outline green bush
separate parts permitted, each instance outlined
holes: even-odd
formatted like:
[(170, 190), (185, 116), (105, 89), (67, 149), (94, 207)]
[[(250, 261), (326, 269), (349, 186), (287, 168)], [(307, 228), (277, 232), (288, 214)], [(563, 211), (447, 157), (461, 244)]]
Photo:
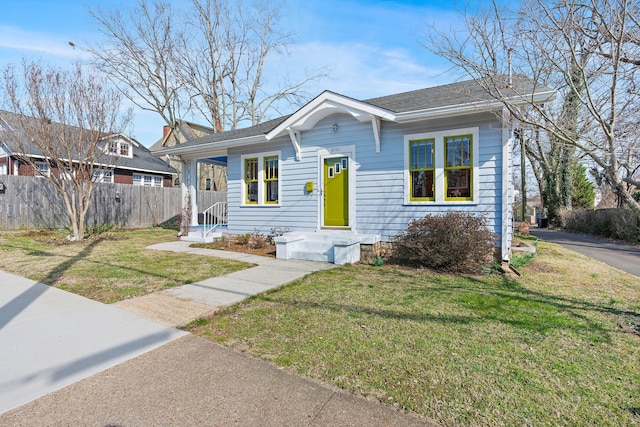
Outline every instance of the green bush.
[(426, 267), (439, 271), (465, 273), (481, 273), (483, 265), (492, 265), (494, 258), (496, 235), (486, 227), (486, 219), (467, 213), (451, 211), (443, 215), (428, 215), (423, 218), (412, 220), (405, 231), (394, 238), (394, 246), (393, 259), (395, 263), (419, 267)]

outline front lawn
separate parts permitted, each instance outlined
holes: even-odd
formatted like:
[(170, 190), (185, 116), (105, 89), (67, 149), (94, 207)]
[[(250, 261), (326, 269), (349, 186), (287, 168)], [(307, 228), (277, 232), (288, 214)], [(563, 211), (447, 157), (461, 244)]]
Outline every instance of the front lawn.
[(316, 273), (300, 281), (236, 305), (211, 318), (194, 322), (189, 331), (300, 373), (436, 420), (444, 425), (503, 426), (529, 425), (640, 426), (640, 335), (640, 296), (640, 280), (553, 244), (540, 243), (538, 256), (521, 270), (523, 277), (507, 278), (497, 275), (463, 277), (390, 266), (353, 265)]
[(0, 232), (0, 269), (106, 303), (110, 303), (145, 294), (202, 280), (206, 278), (227, 274), (251, 266), (245, 263), (209, 257), (145, 249), (151, 244), (175, 240), (175, 231), (159, 229), (108, 231), (88, 238), (81, 242), (70, 242), (65, 239), (67, 232), (45, 231), (15, 232)]

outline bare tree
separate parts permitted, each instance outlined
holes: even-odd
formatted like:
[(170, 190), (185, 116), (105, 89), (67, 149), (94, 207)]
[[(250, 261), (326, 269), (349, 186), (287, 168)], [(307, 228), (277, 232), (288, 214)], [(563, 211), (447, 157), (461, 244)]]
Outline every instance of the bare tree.
[(88, 72), (78, 65), (73, 70), (62, 70), (44, 67), (40, 64), (24, 62), (20, 69), (10, 66), (4, 70), (3, 77), (6, 111), (0, 112), (0, 119), (3, 124), (0, 135), (2, 139), (12, 150), (12, 154), (51, 184), (55, 191), (62, 197), (72, 228), (74, 240), (84, 239), (85, 218), (94, 189), (95, 169), (111, 169), (115, 166), (112, 156), (107, 155), (106, 145), (111, 135), (120, 134), (130, 120), (131, 112), (122, 113), (120, 107), (122, 95), (115, 88), (111, 88), (103, 77)]
[[(555, 149), (572, 151), (591, 164), (600, 181), (606, 182), (625, 205), (640, 213), (640, 205), (634, 200), (625, 184), (640, 185), (634, 175), (637, 165), (632, 163), (639, 148), (636, 136), (640, 133), (639, 85), (640, 59), (640, 3), (629, 0), (589, 0), (582, 2), (567, 0), (524, 0), (517, 10), (500, 9), (495, 3), (492, 10), (472, 14), (462, 13), (463, 30), (459, 32), (433, 31), (427, 48), (446, 59), (473, 77), (526, 128), (541, 131), (537, 140), (542, 153)], [(513, 69), (559, 91), (558, 101), (553, 105), (539, 105), (529, 98), (526, 108), (518, 107), (503, 96), (504, 88), (508, 83), (508, 49), (513, 49)]]
[(104, 41), (95, 46), (85, 47), (93, 55), (93, 64), (121, 89), (125, 96), (141, 109), (158, 113), (168, 125), (173, 126), (184, 113), (182, 103), (185, 89), (179, 76), (179, 72), (175, 67), (175, 57), (176, 41), (180, 34), (178, 29), (182, 24), (175, 19), (175, 13), (170, 4), (159, 1), (149, 3), (145, 0), (140, 0), (136, 7), (123, 16), (119, 10), (107, 11), (99, 7), (94, 10), (90, 10), (90, 14), (98, 25), (99, 31), (104, 35)]
[(188, 114), (203, 118), (217, 131), (237, 128), (242, 124), (257, 124), (277, 110), (278, 103), (283, 100), (296, 104), (302, 104), (308, 97), (303, 85), (317, 77), (307, 77), (296, 83), (283, 82), (280, 86), (268, 85), (263, 71), (268, 58), (284, 53), (289, 42), (289, 36), (278, 31), (281, 10), (268, 0), (247, 1), (215, 0), (191, 0), (186, 9), (178, 11), (160, 0), (139, 0), (136, 6), (129, 11), (126, 18), (118, 12), (109, 13), (97, 8), (91, 12), (105, 38), (101, 43), (85, 48), (94, 55), (96, 64), (115, 80), (129, 98), (145, 109), (158, 112), (169, 126), (174, 126), (176, 121)]

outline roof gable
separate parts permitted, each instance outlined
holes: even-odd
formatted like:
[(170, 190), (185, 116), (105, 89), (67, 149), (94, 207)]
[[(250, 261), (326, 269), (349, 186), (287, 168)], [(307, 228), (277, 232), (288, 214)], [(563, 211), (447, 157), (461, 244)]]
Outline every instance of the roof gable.
[[(464, 81), (360, 101), (331, 91), (325, 91), (291, 115), (282, 117), (250, 127), (215, 133), (169, 149), (159, 150), (159, 154), (194, 154), (211, 149), (226, 150), (227, 147), (265, 142), (288, 133), (295, 147), (298, 132), (310, 129), (322, 119), (334, 113), (340, 112), (350, 114), (361, 122), (371, 121), (377, 148), (379, 149), (380, 120), (404, 122), (467, 114), (479, 111), (491, 111), (502, 107), (501, 102), (496, 100), (496, 90), (503, 97), (510, 99), (515, 103), (538, 102), (542, 103), (553, 99), (556, 92), (524, 76), (513, 76), (509, 85), (507, 76), (496, 76), (491, 78)], [(495, 89), (487, 90), (494, 83)]]
[[(107, 154), (102, 155), (96, 160), (96, 164), (103, 166), (134, 170), (167, 174), (175, 173), (175, 169), (161, 159), (153, 156), (149, 150), (133, 138), (121, 133), (105, 135), (101, 138), (104, 141), (121, 139), (131, 144), (131, 157), (124, 157)], [(20, 122), (18, 115), (7, 111), (0, 111), (0, 141), (5, 145), (12, 155), (23, 155), (28, 157), (41, 158), (44, 156), (36, 144), (30, 143), (19, 126)], [(19, 152), (18, 147), (12, 143), (11, 138), (3, 137), (3, 134), (10, 132), (23, 140), (21, 147), (25, 149), (25, 152)], [(49, 124), (71, 132), (76, 132), (87, 131), (80, 128), (69, 126), (54, 122)], [(32, 117), (26, 117), (30, 120), (40, 120)]]

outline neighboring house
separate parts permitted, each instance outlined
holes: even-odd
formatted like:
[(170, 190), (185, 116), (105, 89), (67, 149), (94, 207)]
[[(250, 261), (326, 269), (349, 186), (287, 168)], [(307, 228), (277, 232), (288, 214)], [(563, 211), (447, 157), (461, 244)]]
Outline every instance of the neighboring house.
[[(525, 210), (524, 221), (530, 224), (535, 224), (537, 217), (537, 209), (529, 204), (526, 204)], [(517, 201), (514, 205), (514, 218), (517, 222), (523, 220), (522, 211), (522, 203)]]
[[(163, 137), (150, 147), (150, 151), (154, 153), (165, 148), (173, 147), (215, 133), (214, 129), (209, 127), (182, 120), (178, 120), (173, 127), (167, 126), (163, 126)], [(197, 165), (198, 189), (203, 190), (219, 191), (223, 192), (227, 190), (227, 169), (226, 158), (217, 157), (208, 159), (199, 159)], [(172, 166), (177, 172), (174, 178), (174, 185), (179, 187), (182, 170), (182, 163), (179, 158), (168, 155), (158, 155), (164, 160)]]
[[(169, 187), (173, 186), (172, 176), (176, 173), (175, 169), (165, 162), (151, 154), (149, 150), (134, 139), (122, 134), (114, 134), (104, 136), (102, 148), (105, 153), (99, 157), (94, 165), (93, 178), (96, 182), (128, 184), (161, 187)], [(7, 131), (19, 135), (18, 122), (14, 113), (4, 111), (0, 113), (0, 175), (13, 175), (42, 177), (50, 174), (71, 173), (70, 170), (61, 171), (51, 170), (42, 153), (36, 145), (25, 142), (20, 146), (25, 149), (24, 153), (6, 135)], [(34, 161), (33, 166), (20, 160), (21, 157), (29, 157)], [(34, 170), (34, 166), (39, 169), (40, 173)]]
[[(503, 260), (509, 260), (512, 235), (513, 205), (512, 156), (512, 125), (504, 109), (473, 80), (361, 101), (326, 90), (293, 114), (247, 128), (217, 133), (174, 147), (162, 149), (158, 153), (179, 156), (189, 167), (183, 170), (183, 193), (196, 194), (194, 162), (200, 158), (228, 156), (227, 228), (230, 234), (250, 233), (256, 231), (267, 234), (286, 234), (276, 238), (278, 257), (325, 260), (337, 263), (353, 262), (359, 259), (360, 244), (376, 244), (390, 241), (405, 229), (412, 219), (453, 210), (468, 212), (485, 217), (487, 224), (498, 236), (497, 247)], [(528, 78), (516, 76), (502, 92), (517, 102), (533, 101), (543, 103), (554, 99), (554, 91), (537, 85)], [(197, 208), (192, 196), (192, 226), (197, 224)]]

